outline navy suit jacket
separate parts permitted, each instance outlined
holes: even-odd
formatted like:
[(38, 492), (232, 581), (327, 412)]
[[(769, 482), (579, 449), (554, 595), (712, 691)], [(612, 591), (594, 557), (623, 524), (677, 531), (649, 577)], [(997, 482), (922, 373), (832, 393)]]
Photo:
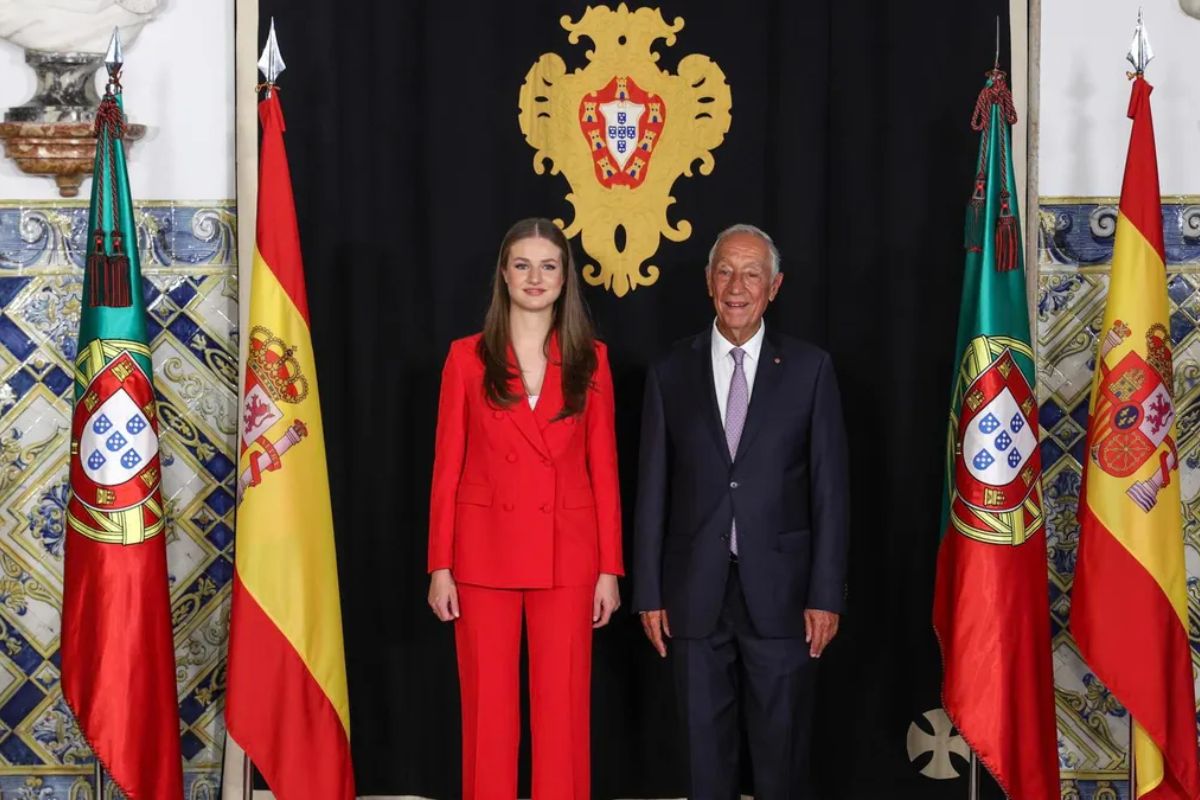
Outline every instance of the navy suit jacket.
[(635, 524), (633, 610), (667, 609), (672, 635), (692, 639), (710, 635), (717, 625), (730, 563), (729, 540), (732, 519), (737, 518), (740, 576), (750, 617), (760, 637), (804, 637), (804, 609), (844, 611), (848, 532), (848, 456), (839, 394), (830, 356), (810, 343), (766, 331), (747, 416), (735, 458), (730, 457), (714, 391), (710, 331), (678, 343), (649, 370), (645, 390)]

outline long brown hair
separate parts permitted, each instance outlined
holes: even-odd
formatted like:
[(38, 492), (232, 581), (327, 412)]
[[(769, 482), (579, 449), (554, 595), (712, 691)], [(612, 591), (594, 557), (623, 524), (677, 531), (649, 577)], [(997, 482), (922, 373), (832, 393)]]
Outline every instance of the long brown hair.
[[(561, 252), (564, 275), (563, 287), (553, 307), (551, 334), (557, 333), (560, 352), (563, 406), (554, 419), (562, 419), (582, 412), (597, 364), (592, 323), (583, 299), (569, 243), (558, 226), (545, 218), (528, 218), (515, 223), (503, 238), (493, 282), (492, 295), (478, 347), (479, 356), (484, 366), (484, 390), (489, 402), (498, 407), (508, 407), (520, 398), (509, 390), (509, 381), (520, 376), (509, 367), (508, 349), (511, 339), (509, 317), (511, 299), (503, 275), (513, 244), (525, 238), (541, 238), (553, 243)], [(543, 346), (549, 357), (549, 336)]]

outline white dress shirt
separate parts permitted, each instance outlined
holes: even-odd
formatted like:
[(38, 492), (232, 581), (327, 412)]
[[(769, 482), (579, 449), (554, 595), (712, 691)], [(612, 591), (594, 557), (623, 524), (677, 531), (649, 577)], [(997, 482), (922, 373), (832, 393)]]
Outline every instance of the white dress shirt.
[[(730, 342), (721, 334), (714, 319), (711, 343), (711, 352), (715, 390), (722, 425), (724, 427), (729, 390), (735, 368), (735, 363), (731, 352), (737, 345)], [(752, 399), (756, 372), (765, 333), (765, 321), (763, 321), (756, 332), (746, 343), (741, 346), (745, 353), (743, 360), (743, 368), (747, 382), (747, 402)]]

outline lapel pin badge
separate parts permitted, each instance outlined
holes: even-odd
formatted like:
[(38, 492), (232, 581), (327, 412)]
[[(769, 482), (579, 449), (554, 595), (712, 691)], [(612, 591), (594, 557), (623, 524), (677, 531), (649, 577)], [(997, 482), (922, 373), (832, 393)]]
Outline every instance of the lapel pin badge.
[(781, 362), (781, 358), (779, 357), (775, 357), (774, 359), (774, 363), (776, 364), (780, 364)]

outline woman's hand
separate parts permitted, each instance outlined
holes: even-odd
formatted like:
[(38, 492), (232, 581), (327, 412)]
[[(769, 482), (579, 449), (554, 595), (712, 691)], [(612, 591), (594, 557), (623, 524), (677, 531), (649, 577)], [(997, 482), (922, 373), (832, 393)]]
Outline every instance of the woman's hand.
[(604, 573), (599, 575), (595, 589), (593, 607), (593, 628), (600, 628), (608, 624), (612, 615), (620, 606), (618, 583), (615, 575)]
[(428, 603), (431, 608), (440, 621), (447, 622), (452, 621), (460, 616), (459, 603), (456, 584), (449, 569), (439, 569), (431, 573)]

